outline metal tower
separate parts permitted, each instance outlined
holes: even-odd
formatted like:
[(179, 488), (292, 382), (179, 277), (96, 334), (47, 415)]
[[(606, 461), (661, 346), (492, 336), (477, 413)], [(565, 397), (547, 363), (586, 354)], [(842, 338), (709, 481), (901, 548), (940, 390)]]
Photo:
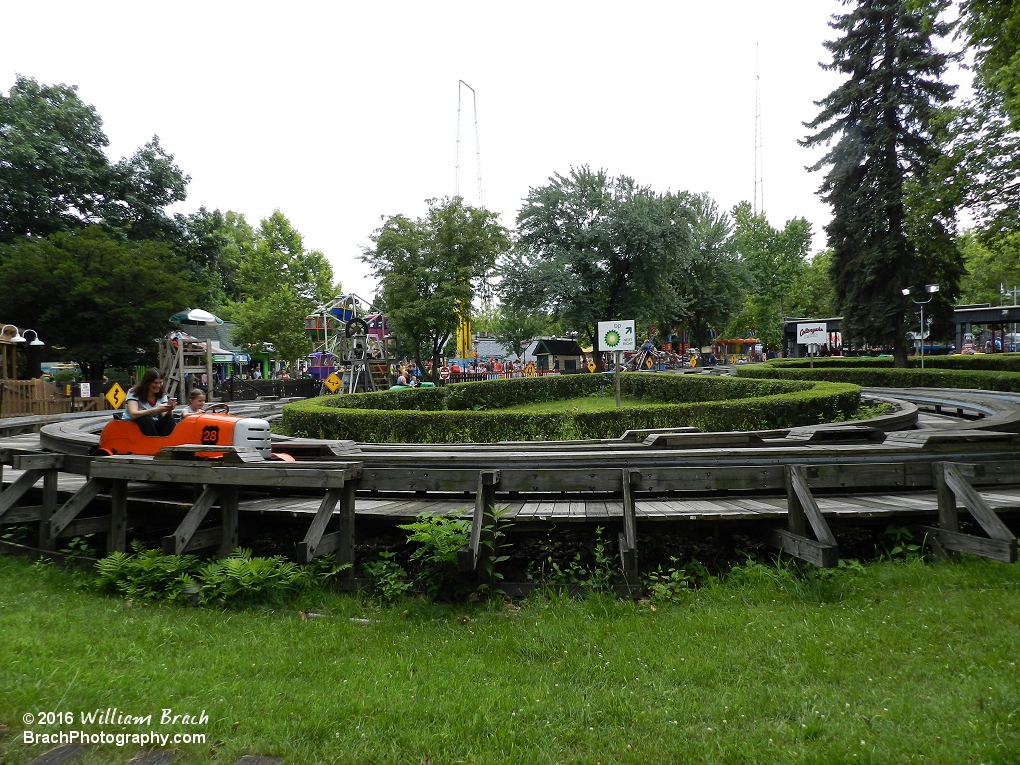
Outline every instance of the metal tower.
[(456, 175), (455, 184), (455, 196), (461, 196), (460, 189), (460, 153), (461, 131), (461, 102), (462, 92), (465, 87), (471, 91), (473, 100), (476, 154), (478, 207), (484, 207), (482, 192), (482, 183), (480, 157), (480, 147), (477, 108), (477, 98), (475, 90), (463, 80), (458, 80), (458, 98), (455, 170)]
[(754, 131), (754, 181), (753, 204), (753, 214), (757, 215), (760, 211), (764, 214), (764, 197), (761, 119), (760, 81), (759, 70), (759, 45), (756, 41), (755, 64), (755, 108)]

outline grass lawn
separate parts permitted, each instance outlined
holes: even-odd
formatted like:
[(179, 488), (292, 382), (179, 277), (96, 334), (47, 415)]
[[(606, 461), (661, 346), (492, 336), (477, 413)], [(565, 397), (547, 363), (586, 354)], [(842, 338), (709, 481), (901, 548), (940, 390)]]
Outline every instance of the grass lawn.
[[(18, 559), (0, 558), (0, 763), (25, 763), (47, 747), (23, 745), (24, 714), (70, 711), (75, 725), (30, 726), (34, 730), (205, 732), (209, 743), (183, 746), (182, 763), (233, 763), (242, 753), (284, 755), (288, 764), (349, 763), (908, 763), (1020, 763), (1020, 567), (970, 559), (958, 564), (884, 563), (801, 579), (757, 565), (741, 575), (660, 606), (596, 598), (583, 601), (537, 598), (521, 603), (448, 607), (411, 601), (385, 609), (359, 597), (324, 594), (284, 607), (233, 611), (134, 604), (81, 589), (70, 573)], [(139, 716), (153, 714), (152, 725), (84, 725), (79, 713), (98, 708)], [(84, 763), (125, 763), (138, 747), (95, 749)], [(208, 716), (208, 723), (193, 726), (159, 725), (161, 710)], [(301, 619), (299, 608), (325, 615)]]

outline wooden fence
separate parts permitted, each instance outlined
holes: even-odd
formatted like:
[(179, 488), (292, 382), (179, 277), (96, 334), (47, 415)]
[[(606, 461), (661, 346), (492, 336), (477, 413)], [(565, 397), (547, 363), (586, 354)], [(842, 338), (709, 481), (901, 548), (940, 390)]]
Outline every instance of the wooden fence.
[(56, 386), (40, 379), (22, 381), (0, 380), (0, 418), (34, 415), (46, 415), (70, 412), (70, 402)]

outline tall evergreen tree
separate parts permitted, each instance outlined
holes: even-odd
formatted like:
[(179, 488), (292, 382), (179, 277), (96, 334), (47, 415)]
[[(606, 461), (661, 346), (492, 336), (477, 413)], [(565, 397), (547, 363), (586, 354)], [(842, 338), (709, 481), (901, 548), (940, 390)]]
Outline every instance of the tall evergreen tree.
[(952, 56), (939, 52), (932, 40), (949, 34), (950, 25), (938, 19), (949, 0), (937, 0), (927, 5), (904, 0), (843, 0), (854, 8), (829, 24), (843, 36), (825, 44), (834, 59), (822, 68), (843, 73), (848, 79), (819, 103), (821, 113), (805, 127), (818, 131), (801, 141), (805, 146), (832, 146), (814, 168), (829, 167), (820, 191), (833, 210), (833, 219), (826, 229), (832, 254), (831, 273), (837, 307), (843, 315), (843, 333), (854, 341), (894, 345), (897, 365), (906, 365), (905, 332), (913, 326), (913, 304), (900, 293), (903, 288), (936, 282), (942, 287), (929, 311), (945, 320), (950, 302), (956, 296), (963, 261), (952, 239), (954, 200), (935, 188), (933, 169), (944, 159), (943, 106), (950, 100), (955, 89), (939, 80)]

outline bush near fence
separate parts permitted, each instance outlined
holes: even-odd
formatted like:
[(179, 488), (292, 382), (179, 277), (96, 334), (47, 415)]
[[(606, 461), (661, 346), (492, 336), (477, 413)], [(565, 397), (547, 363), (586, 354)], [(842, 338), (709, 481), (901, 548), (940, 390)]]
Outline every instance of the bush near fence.
[(861, 366), (831, 365), (812, 369), (783, 367), (767, 364), (758, 366), (738, 368), (737, 373), (740, 379), (804, 380), (849, 383), (864, 387), (895, 388), (912, 388), (916, 387), (972, 389), (1009, 392), (1020, 392), (1020, 373), (1003, 371), (945, 369), (893, 368)]
[(748, 380), (669, 375), (632, 374), (621, 377), (621, 391), (649, 402), (600, 412), (556, 413), (505, 412), (502, 408), (601, 393), (612, 395), (612, 380), (602, 375), (574, 375), (561, 377), (502, 380), (460, 384), (437, 389), (414, 389), (324, 397), (286, 404), (281, 425), (290, 435), (375, 442), (445, 443), (616, 438), (629, 429), (694, 426), (704, 431), (752, 430), (813, 424), (851, 415), (860, 404), (860, 388), (854, 385), (773, 380)]
[[(925, 369), (963, 370), (967, 371), (982, 370), (1020, 373), (1020, 353), (999, 353), (993, 354), (958, 355), (944, 356), (925, 356)], [(861, 357), (823, 357), (813, 359), (813, 369), (841, 368), (893, 368), (894, 362), (891, 356), (875, 357), (865, 356)], [(807, 358), (777, 359), (766, 362), (765, 366), (776, 368), (791, 369), (812, 368), (811, 361)], [(907, 369), (920, 369), (920, 357), (911, 355), (908, 359)]]

